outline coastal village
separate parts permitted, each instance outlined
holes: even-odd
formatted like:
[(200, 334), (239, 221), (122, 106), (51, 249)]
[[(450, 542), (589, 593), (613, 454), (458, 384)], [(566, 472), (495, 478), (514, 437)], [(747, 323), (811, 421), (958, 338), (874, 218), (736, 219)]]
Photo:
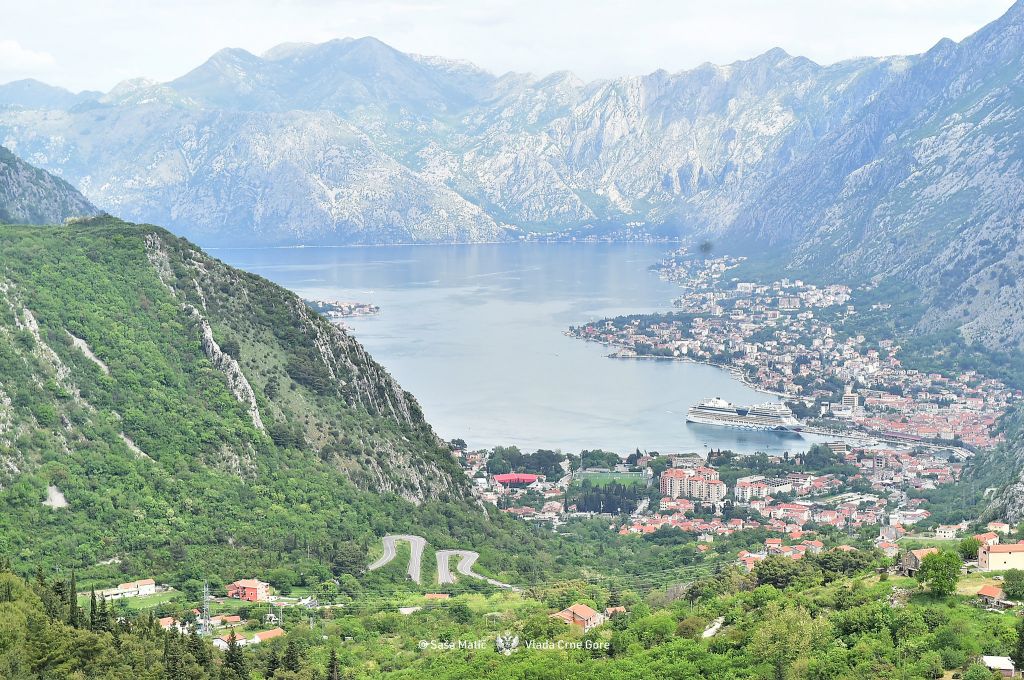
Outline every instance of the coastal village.
[(374, 304), (361, 302), (343, 301), (311, 300), (303, 300), (307, 306), (334, 322), (347, 318), (363, 316), (371, 316), (380, 313), (380, 307)]
[[(882, 523), (913, 525), (929, 517), (928, 511), (918, 508), (918, 499), (909, 498), (909, 492), (935, 489), (958, 480), (964, 465), (936, 455), (893, 449), (855, 449), (840, 441), (824, 445), (836, 454), (836, 462), (854, 472), (843, 479), (832, 473), (787, 472), (787, 460), (778, 456), (765, 457), (778, 470), (775, 475), (758, 474), (739, 477), (731, 488), (719, 479), (719, 472), (698, 454), (642, 455), (632, 464), (621, 464), (612, 469), (581, 469), (552, 482), (537, 474), (517, 473), (486, 475), (487, 452), (463, 452), (461, 458), (482, 500), (504, 507), (506, 512), (536, 521), (556, 521), (561, 517), (579, 515), (564, 501), (569, 485), (589, 479), (647, 484), (659, 490), (660, 504), (632, 514), (635, 520), (625, 530), (632, 533), (646, 533), (662, 526), (687, 526), (698, 530), (719, 528), (717, 523), (688, 522), (683, 516), (701, 508), (719, 512), (726, 503), (732, 508), (748, 508), (766, 520), (762, 523), (732, 523), (731, 527), (762, 526), (785, 533), (796, 525), (813, 522), (842, 529)], [(652, 464), (667, 461), (668, 468), (656, 475)], [(537, 507), (519, 505), (530, 498), (536, 499)], [(776, 498), (793, 498), (793, 502), (776, 503)], [(850, 491), (854, 485), (867, 491)]]
[(904, 367), (900, 358), (901, 347), (892, 339), (874, 339), (859, 335), (845, 337), (839, 329), (843, 321), (862, 312), (850, 303), (852, 290), (846, 285), (817, 286), (800, 280), (782, 279), (766, 285), (728, 277), (743, 258), (692, 259), (680, 251), (657, 265), (660, 274), (682, 286), (686, 293), (675, 301), (676, 312), (631, 315), (595, 321), (568, 329), (571, 336), (616, 347), (613, 357), (689, 360), (723, 366), (754, 388), (780, 396), (796, 406), (798, 415), (820, 421), (830, 427), (866, 433), (890, 441), (949, 443), (972, 448), (989, 448), (1001, 440), (991, 429), (1012, 401), (1023, 396), (998, 380), (967, 370), (953, 376), (923, 372)]
[[(938, 548), (904, 549), (900, 541), (954, 541), (969, 537), (978, 540), (978, 555), (964, 567), (982, 572), (1024, 569), (1024, 542), (1008, 538), (1014, 528), (998, 520), (974, 527), (965, 521), (954, 525), (935, 524), (916, 492), (932, 490), (958, 481), (964, 465), (933, 454), (895, 449), (859, 450), (839, 441), (825, 445), (836, 457), (836, 464), (848, 468), (851, 474), (787, 472), (790, 462), (780, 457), (767, 458), (777, 472), (739, 476), (731, 486), (720, 479), (719, 471), (697, 454), (642, 455), (613, 469), (576, 469), (556, 479), (525, 473), (486, 474), (487, 451), (459, 451), (460, 459), (476, 483), (478, 496), (520, 519), (557, 529), (562, 523), (581, 518), (602, 518), (608, 521), (608, 530), (623, 535), (646, 535), (673, 530), (689, 534), (696, 543), (696, 552), (708, 556), (715, 554), (717, 542), (744, 535), (768, 535), (760, 546), (731, 552), (735, 564), (747, 573), (770, 555), (797, 560), (824, 550), (857, 551), (850, 538), (871, 536), (867, 543), (888, 558), (899, 559), (892, 569), (911, 576), (921, 559)], [(567, 502), (572, 485), (590, 479), (606, 482), (631, 480), (648, 488), (653, 502), (642, 502), (628, 514), (581, 512)], [(655, 473), (656, 461), (669, 462), (660, 473)]]

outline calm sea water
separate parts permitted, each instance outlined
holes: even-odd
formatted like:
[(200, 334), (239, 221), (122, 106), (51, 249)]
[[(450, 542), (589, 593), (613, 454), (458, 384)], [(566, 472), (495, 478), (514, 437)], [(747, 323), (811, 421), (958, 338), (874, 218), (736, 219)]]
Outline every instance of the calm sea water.
[(716, 368), (684, 362), (608, 359), (609, 348), (563, 336), (567, 326), (611, 315), (669, 309), (677, 289), (647, 269), (664, 254), (663, 246), (614, 244), (512, 244), (502, 245), (271, 249), (220, 249), (212, 252), (228, 263), (266, 277), (308, 298), (370, 302), (382, 307), (380, 315), (347, 320), (359, 341), (419, 400), (429, 421), (443, 438), (463, 437), (471, 446), (517, 445), (525, 450), (556, 447), (569, 452), (598, 447), (626, 454), (636, 449), (680, 452), (722, 447), (744, 452), (804, 450), (808, 441), (792, 435), (753, 433), (685, 424), (686, 408), (703, 398), (719, 396), (738, 403), (758, 403), (768, 399)]

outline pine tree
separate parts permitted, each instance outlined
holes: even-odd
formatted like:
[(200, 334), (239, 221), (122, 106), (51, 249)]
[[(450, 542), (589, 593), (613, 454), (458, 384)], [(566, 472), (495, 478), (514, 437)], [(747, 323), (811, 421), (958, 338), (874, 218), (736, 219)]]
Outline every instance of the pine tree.
[(265, 677), (272, 678), (280, 666), (280, 660), (276, 650), (271, 650), (267, 663), (265, 674)]
[(122, 632), (126, 632), (126, 626), (123, 627), (121, 623), (115, 623), (111, 629), (114, 649), (119, 653), (122, 651), (122, 641), (121, 636)]
[(105, 597), (102, 594), (99, 599), (99, 604), (97, 614), (96, 630), (108, 631), (110, 628), (110, 612), (108, 609)]
[(296, 640), (290, 639), (287, 644), (285, 654), (283, 660), (283, 667), (287, 670), (294, 672), (300, 671), (302, 666), (299, 647)]
[(72, 627), (79, 628), (81, 624), (80, 617), (80, 610), (77, 603), (77, 583), (75, 571), (72, 570), (68, 596), (69, 600), (69, 613), (68, 624)]
[(62, 580), (57, 579), (51, 585), (51, 590), (63, 608), (67, 601), (67, 595), (66, 590), (67, 584)]
[(164, 678), (167, 680), (185, 680), (185, 670), (181, 647), (178, 634), (173, 631), (165, 636), (163, 655)]
[(330, 654), (330, 658), (328, 666), (328, 680), (340, 680), (340, 667), (336, 651), (333, 647)]
[(193, 629), (188, 639), (188, 650), (199, 666), (204, 668), (208, 667), (211, 661), (211, 657), (208, 649), (199, 635), (197, 631)]
[(94, 588), (91, 592), (89, 620), (89, 627), (93, 630), (97, 630), (99, 622), (98, 619), (97, 600)]
[(224, 658), (224, 667), (233, 672), (237, 678), (242, 679), (248, 677), (248, 671), (245, 659), (241, 649), (238, 644), (237, 637), (233, 630), (228, 638), (228, 646)]

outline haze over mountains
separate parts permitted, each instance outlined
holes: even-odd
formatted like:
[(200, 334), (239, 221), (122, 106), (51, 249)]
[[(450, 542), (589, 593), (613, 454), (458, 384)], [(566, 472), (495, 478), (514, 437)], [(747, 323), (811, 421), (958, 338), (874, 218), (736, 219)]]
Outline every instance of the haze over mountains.
[(611, 231), (625, 223), (642, 222), (650, 232), (767, 244), (794, 264), (865, 276), (894, 274), (921, 291), (928, 308), (922, 328), (966, 324), (966, 335), (998, 345), (1019, 343), (1024, 334), (1021, 298), (1022, 115), (1024, 111), (1024, 4), (1018, 2), (1004, 16), (958, 44), (945, 40), (920, 56), (857, 59), (825, 67), (776, 49), (745, 62), (586, 83), (569, 74), (495, 76), (465, 63), (401, 53), (372, 38), (279, 46), (258, 57), (240, 49), (223, 49), (198, 68), (172, 82), (127, 81), (108, 93), (71, 93), (34, 82), (0, 86), (0, 141), (33, 163), (64, 176), (100, 207), (125, 218), (164, 224), (202, 244), (332, 244), (501, 240), (535, 230)]

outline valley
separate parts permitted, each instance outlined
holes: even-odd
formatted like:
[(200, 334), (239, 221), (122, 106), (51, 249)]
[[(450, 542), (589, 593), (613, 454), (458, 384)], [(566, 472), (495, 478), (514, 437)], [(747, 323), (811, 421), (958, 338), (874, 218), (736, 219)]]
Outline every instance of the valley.
[[(253, 2), (231, 31), (201, 20), (217, 3), (125, 8), (99, 32), (87, 28), (109, 8), (76, 6), (45, 20), (42, 41), (18, 26), (41, 10), (15, 7), (0, 42), (0, 73), (117, 72), (162, 58), (164, 77), (75, 92), (28, 78), (0, 85), (0, 679), (11, 680), (374, 680), (385, 678), (627, 680), (991, 680), (1024, 672), (1024, 147), (1024, 0), (1003, 3), (998, 19), (911, 55), (859, 57), (823, 64), (766, 45), (767, 26), (755, 26), (759, 56), (679, 70), (583, 79), (569, 72), (493, 74), (469, 62), (399, 50), (374, 37), (336, 38), (332, 4), (286, 4), (294, 18), (250, 32), (281, 4)], [(426, 31), (450, 5), (373, 6), (376, 25)], [(472, 26), (494, 42), (535, 9), (473, 7)], [(170, 33), (182, 16), (195, 18), (172, 51), (153, 43), (126, 60), (123, 48), (154, 27)], [(648, 41), (679, 31), (696, 5), (662, 6)], [(286, 42), (261, 52), (208, 45), (278, 43), (302, 22), (319, 42)], [(575, 14), (565, 45), (607, 15), (596, 5)], [(870, 47), (856, 27), (884, 10), (860, 5), (844, 37)], [(771, 9), (798, 22), (837, 6)], [(742, 41), (744, 11), (716, 38)], [(515, 45), (542, 50), (542, 32), (515, 36)], [(357, 2), (344, 11), (346, 28), (367, 20)]]

